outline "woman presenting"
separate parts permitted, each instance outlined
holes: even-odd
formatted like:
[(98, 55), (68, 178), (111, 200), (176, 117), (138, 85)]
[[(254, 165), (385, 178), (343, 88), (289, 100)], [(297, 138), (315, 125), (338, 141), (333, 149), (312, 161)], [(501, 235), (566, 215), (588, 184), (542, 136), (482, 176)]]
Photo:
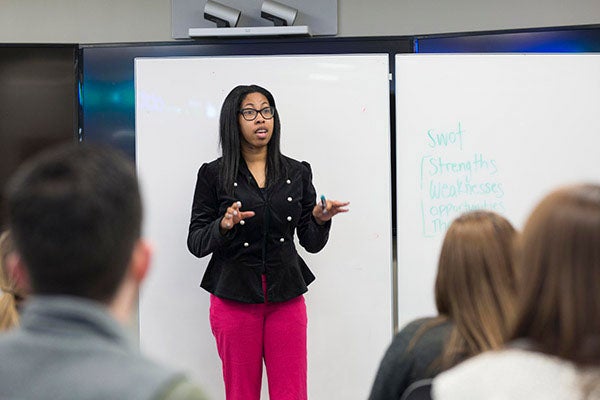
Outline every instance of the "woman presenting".
[(197, 258), (212, 254), (201, 284), (210, 294), (210, 322), (222, 363), (227, 400), (258, 400), (260, 396), (263, 358), (266, 365), (270, 400), (307, 400), (306, 308), (303, 294), (315, 278), (294, 247), (294, 231), (298, 236), (299, 242), (308, 252), (317, 253), (327, 244), (332, 217), (339, 213), (348, 211), (348, 202), (325, 200), (317, 204), (310, 165), (284, 156), (280, 151), (280, 122), (273, 95), (262, 87), (252, 85), (235, 87), (225, 99), (220, 114), (220, 139), (222, 157), (201, 166), (198, 173), (188, 237), (188, 248)]

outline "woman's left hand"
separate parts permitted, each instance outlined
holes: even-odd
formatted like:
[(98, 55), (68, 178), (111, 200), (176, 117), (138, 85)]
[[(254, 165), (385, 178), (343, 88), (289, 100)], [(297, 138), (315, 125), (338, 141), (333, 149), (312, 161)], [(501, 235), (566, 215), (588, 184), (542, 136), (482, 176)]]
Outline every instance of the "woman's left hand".
[(320, 224), (324, 224), (328, 221), (334, 216), (339, 213), (344, 213), (349, 211), (347, 206), (351, 203), (334, 200), (329, 200), (329, 198), (326, 202), (326, 207), (323, 207), (321, 203), (316, 204), (313, 209), (312, 213), (316, 221)]

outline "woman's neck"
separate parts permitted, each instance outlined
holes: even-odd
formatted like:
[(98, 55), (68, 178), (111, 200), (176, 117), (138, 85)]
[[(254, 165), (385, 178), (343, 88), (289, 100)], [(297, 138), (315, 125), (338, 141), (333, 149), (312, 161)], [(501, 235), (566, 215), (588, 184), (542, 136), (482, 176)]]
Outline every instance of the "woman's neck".
[[(257, 184), (260, 188), (264, 188), (266, 185), (266, 170), (267, 154), (266, 147), (257, 150), (260, 151), (247, 151), (250, 149), (242, 149), (242, 156), (246, 163), (249, 170), (253, 176)], [(249, 150), (255, 150), (254, 148)]]
[(246, 148), (242, 147), (242, 156), (247, 164), (266, 164), (267, 156), (267, 146), (260, 148)]

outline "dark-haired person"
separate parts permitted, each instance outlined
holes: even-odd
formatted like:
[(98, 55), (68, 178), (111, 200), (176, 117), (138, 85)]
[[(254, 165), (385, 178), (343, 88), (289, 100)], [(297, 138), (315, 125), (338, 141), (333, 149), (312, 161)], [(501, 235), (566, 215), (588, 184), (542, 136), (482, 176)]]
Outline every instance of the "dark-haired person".
[(144, 359), (131, 341), (124, 325), (128, 323), (137, 300), (138, 289), (148, 270), (151, 254), (149, 245), (140, 237), (142, 214), (141, 200), (133, 165), (113, 150), (72, 144), (43, 153), (22, 166), (7, 184), (8, 224), (16, 249), (7, 261), (27, 278), (31, 291), (23, 310), (20, 326), (0, 336), (0, 399), (59, 399), (63, 400), (110, 399), (204, 399), (200, 390), (182, 375)]
[(220, 117), (220, 139), (222, 157), (202, 165), (199, 171), (194, 195), (188, 239), (188, 248), (197, 258), (213, 254), (200, 285), (210, 293), (210, 322), (222, 363), (227, 400), (257, 400), (260, 396), (263, 359), (266, 366), (270, 400), (307, 399), (306, 307), (303, 295), (315, 277), (295, 250), (294, 233), (298, 235), (299, 243), (309, 252), (316, 253), (324, 247), (328, 239), (332, 216), (347, 211), (347, 202), (327, 200), (325, 206), (317, 204), (310, 165), (282, 155), (280, 151), (280, 120), (272, 94), (261, 86), (236, 86), (223, 101)]
[(509, 318), (514, 314), (516, 278), (513, 260), (513, 244), (516, 234), (515, 230), (508, 220), (493, 212), (480, 210), (465, 213), (454, 220), (446, 233), (439, 258), (435, 290), (435, 297), (438, 317), (420, 319), (410, 323), (395, 336), (382, 361), (371, 391), (370, 400), (398, 400), (409, 385), (419, 380), (431, 378), (465, 359), (487, 350), (500, 348), (508, 331)]
[(535, 208), (526, 223), (518, 244), (516, 261), (520, 275), (518, 289), (519, 302), (516, 319), (509, 337), (510, 341), (504, 349), (483, 354), (439, 376), (434, 382), (435, 399), (562, 399), (600, 399), (600, 296), (600, 184), (585, 184), (558, 189), (546, 196)]

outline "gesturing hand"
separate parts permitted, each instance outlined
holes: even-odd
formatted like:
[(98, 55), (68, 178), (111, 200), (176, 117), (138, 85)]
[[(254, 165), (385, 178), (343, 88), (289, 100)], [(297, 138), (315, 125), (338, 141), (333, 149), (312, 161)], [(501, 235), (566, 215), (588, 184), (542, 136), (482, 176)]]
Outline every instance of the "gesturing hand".
[(227, 231), (231, 229), (237, 224), (243, 225), (245, 223), (244, 219), (252, 217), (255, 215), (255, 211), (241, 211), (240, 209), (243, 204), (239, 201), (233, 203), (230, 207), (228, 207), (223, 218), (221, 219), (220, 226), (221, 233), (225, 233)]
[(320, 202), (314, 206), (312, 213), (318, 224), (323, 224), (339, 213), (344, 213), (350, 210), (346, 207), (351, 203), (334, 200), (326, 199), (326, 205), (325, 209)]

